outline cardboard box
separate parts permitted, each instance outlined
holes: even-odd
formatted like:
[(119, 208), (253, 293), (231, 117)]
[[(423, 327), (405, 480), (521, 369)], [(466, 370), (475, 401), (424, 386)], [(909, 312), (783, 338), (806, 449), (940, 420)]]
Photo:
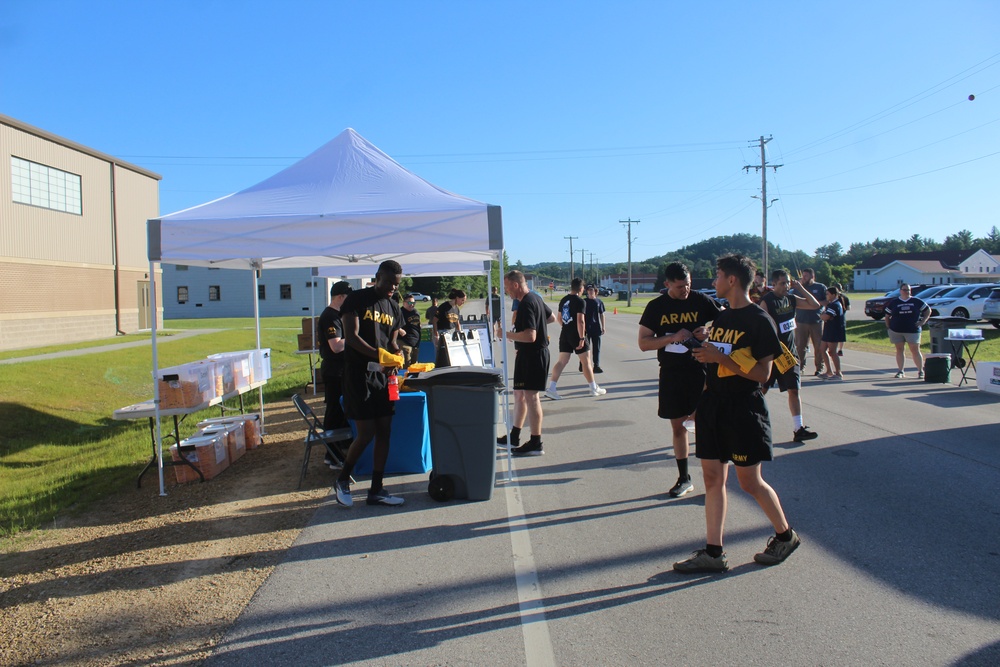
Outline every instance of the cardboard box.
[(298, 334), (298, 351), (306, 351), (314, 349), (314, 343), (318, 346), (318, 338), (314, 340), (313, 334)]
[(318, 323), (319, 317), (304, 317), (301, 322), (302, 326), (302, 333), (307, 334), (311, 337), (316, 330)]
[(976, 375), (977, 387), (981, 391), (1000, 395), (1000, 362), (976, 362)]
[(199, 481), (199, 476), (188, 466), (180, 462), (181, 455), (201, 472), (206, 480), (214, 478), (228, 467), (229, 463), (228, 450), (224, 435), (218, 434), (213, 436), (197, 435), (186, 439), (170, 447), (171, 459), (179, 464), (173, 466), (178, 484), (193, 481)]

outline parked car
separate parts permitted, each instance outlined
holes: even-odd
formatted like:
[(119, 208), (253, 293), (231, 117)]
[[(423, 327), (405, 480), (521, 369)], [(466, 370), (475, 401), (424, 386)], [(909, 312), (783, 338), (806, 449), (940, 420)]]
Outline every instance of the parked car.
[(417, 292), (411, 292), (410, 294), (414, 299), (415, 301), (424, 302), (431, 301), (431, 296), (427, 295)]
[(990, 294), (986, 298), (983, 302), (983, 310), (982, 317), (987, 320), (995, 327), (1000, 329), (1000, 288), (994, 288)]
[(941, 315), (966, 318), (974, 320), (979, 320), (983, 318), (984, 304), (986, 299), (999, 284), (971, 284), (959, 286), (948, 292), (943, 296), (933, 298), (926, 300), (932, 311), (932, 317)]
[(598, 289), (598, 295), (602, 297), (608, 297), (612, 296), (615, 292), (611, 288), (604, 286), (600, 286)]
[[(867, 300), (865, 304), (865, 314), (870, 317), (876, 320), (880, 320), (884, 318), (884, 311), (886, 303), (892, 299), (899, 296), (899, 288), (888, 292), (882, 296)], [(911, 285), (911, 294), (923, 300), (939, 295), (957, 286), (953, 284), (931, 286), (920, 284), (916, 285)]]

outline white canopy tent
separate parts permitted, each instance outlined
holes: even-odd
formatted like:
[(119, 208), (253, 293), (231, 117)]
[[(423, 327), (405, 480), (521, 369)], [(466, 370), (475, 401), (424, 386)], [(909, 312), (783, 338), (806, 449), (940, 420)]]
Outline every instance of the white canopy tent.
[[(394, 259), (404, 265), (413, 258), (415, 264), (467, 263), (478, 268), (470, 273), (482, 272), (486, 260), (503, 261), (501, 208), (447, 192), (407, 170), (349, 127), (315, 152), (257, 185), (205, 204), (147, 221), (147, 231), (154, 314), (156, 310), (155, 263), (166, 263), (213, 267), (252, 269), (258, 349), (260, 345), (259, 314), (256, 302), (257, 271), (266, 268), (303, 267), (311, 268), (366, 264), (376, 268), (383, 260)], [(158, 383), (154, 382), (154, 400), (157, 412), (157, 445), (161, 444)], [(160, 493), (165, 496), (162, 461), (162, 447), (158, 446)], [(154, 374), (158, 367), (155, 316), (152, 341)]]

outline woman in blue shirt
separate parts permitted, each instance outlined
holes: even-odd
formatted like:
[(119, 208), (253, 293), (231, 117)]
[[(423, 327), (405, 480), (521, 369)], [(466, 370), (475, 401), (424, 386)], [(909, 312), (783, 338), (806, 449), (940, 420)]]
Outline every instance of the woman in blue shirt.
[(838, 287), (832, 286), (827, 289), (827, 304), (820, 314), (824, 324), (822, 335), (822, 357), (825, 361), (827, 368), (834, 372), (819, 376), (822, 379), (840, 381), (844, 379), (841, 371), (840, 358), (837, 353), (839, 344), (846, 341), (846, 321), (844, 308), (840, 299)]

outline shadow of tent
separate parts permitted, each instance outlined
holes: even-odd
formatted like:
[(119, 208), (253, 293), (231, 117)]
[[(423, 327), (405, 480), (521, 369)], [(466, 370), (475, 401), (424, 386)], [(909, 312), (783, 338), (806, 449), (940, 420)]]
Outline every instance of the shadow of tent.
[[(85, 424), (52, 415), (18, 403), (8, 402), (0, 402), (0, 423), (5, 425), (0, 432), (0, 456), (7, 456), (44, 444), (62, 446), (79, 446), (81, 441), (108, 436), (108, 428), (123, 430), (130, 428), (129, 424), (124, 422), (114, 422), (110, 424)], [(59, 437), (52, 436), (59, 433)]]

